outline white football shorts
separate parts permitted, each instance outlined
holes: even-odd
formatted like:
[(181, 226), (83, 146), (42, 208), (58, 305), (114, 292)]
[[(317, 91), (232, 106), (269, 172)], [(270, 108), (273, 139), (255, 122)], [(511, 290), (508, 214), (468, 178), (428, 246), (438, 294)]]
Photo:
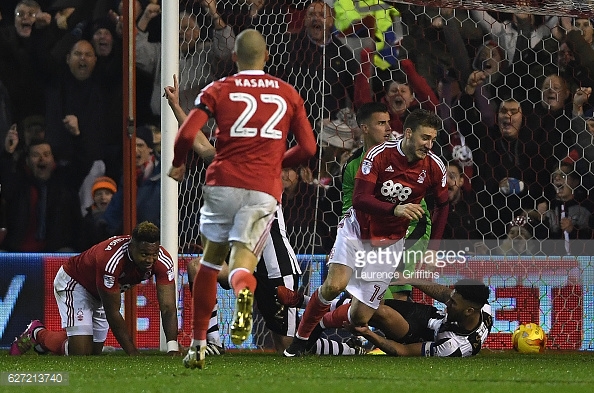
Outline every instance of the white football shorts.
[(373, 309), (377, 309), (390, 282), (395, 276), (396, 269), (401, 260), (404, 243), (404, 238), (395, 243), (383, 248), (372, 247), (368, 240), (362, 242), (360, 232), (360, 227), (352, 207), (338, 225), (336, 240), (329, 256), (328, 264), (336, 263), (350, 267), (353, 271), (346, 289), (352, 296)]
[(272, 196), (264, 192), (224, 186), (203, 186), (204, 203), (200, 211), (200, 232), (210, 241), (220, 243), (235, 241), (244, 243), (259, 259), (267, 239), (272, 221), (278, 206), (278, 201)]
[(104, 309), (101, 301), (93, 297), (81, 284), (71, 278), (61, 266), (54, 280), (54, 293), (61, 317), (62, 324), (62, 328), (65, 328), (68, 336), (88, 336), (93, 335), (93, 342), (105, 342), (108, 332), (109, 327)]

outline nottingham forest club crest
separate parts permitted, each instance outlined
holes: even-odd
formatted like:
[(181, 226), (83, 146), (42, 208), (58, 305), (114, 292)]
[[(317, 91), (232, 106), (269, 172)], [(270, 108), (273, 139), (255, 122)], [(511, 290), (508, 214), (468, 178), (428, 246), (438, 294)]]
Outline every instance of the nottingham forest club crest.
[(417, 183), (423, 184), (427, 175), (426, 171), (424, 168), (419, 175), (417, 181)]

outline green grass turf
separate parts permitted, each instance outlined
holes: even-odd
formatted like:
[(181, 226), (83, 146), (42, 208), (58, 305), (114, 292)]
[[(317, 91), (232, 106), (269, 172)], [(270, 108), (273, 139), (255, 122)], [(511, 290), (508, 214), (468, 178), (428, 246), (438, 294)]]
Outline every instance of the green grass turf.
[(484, 350), (481, 354), (473, 358), (455, 359), (433, 358), (398, 358), (382, 356), (336, 357), (308, 357), (288, 359), (276, 355), (257, 352), (227, 353), (223, 356), (207, 358), (207, 367), (203, 370), (190, 370), (183, 367), (180, 357), (172, 358), (160, 353), (149, 352), (137, 357), (127, 357), (120, 351), (96, 357), (77, 357), (39, 356), (33, 353), (11, 358), (4, 350), (0, 355), (0, 372), (69, 372), (69, 386), (33, 386), (23, 387), (0, 385), (0, 392), (22, 391), (33, 392), (203, 392), (239, 392), (243, 393), (282, 392), (319, 392), (323, 393), (342, 392), (401, 392), (405, 393), (490, 392), (538, 393), (543, 392), (594, 392), (594, 352), (560, 352), (552, 351), (539, 355), (523, 355), (511, 351), (495, 352)]

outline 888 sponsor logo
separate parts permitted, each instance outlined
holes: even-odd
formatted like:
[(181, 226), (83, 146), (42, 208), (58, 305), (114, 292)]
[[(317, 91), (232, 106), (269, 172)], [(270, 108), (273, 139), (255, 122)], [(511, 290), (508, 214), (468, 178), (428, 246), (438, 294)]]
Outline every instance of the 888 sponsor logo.
[(403, 186), (400, 182), (394, 183), (394, 180), (388, 180), (383, 183), (380, 191), (382, 195), (386, 197), (390, 201), (394, 203), (398, 202), (403, 202), (407, 200), (409, 196), (412, 192), (411, 188), (407, 186)]

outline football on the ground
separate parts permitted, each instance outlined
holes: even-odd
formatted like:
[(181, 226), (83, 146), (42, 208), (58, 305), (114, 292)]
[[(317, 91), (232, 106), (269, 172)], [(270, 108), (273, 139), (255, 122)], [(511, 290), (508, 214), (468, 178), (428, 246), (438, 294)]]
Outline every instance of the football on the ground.
[(515, 350), (521, 353), (540, 353), (544, 352), (547, 338), (545, 332), (538, 324), (532, 323), (528, 323), (526, 324), (521, 324), (514, 332), (512, 337), (513, 347)]

